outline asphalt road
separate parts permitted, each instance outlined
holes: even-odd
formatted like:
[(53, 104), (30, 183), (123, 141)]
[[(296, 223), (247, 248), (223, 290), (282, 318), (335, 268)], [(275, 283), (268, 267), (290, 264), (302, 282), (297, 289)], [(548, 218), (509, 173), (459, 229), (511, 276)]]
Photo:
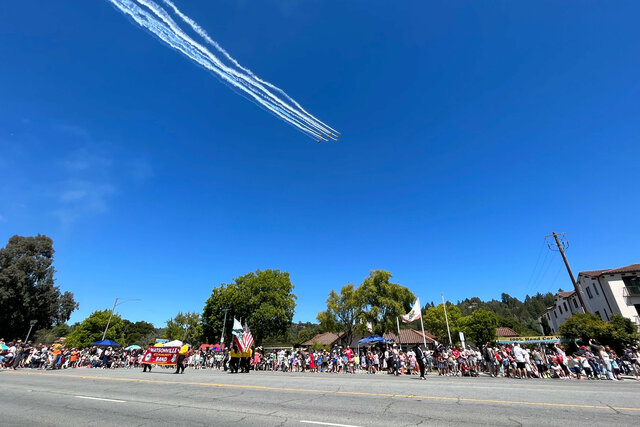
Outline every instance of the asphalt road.
[(0, 422), (1, 426), (79, 425), (120, 426), (139, 425), (143, 426), (188, 425), (312, 426), (316, 425), (379, 426), (430, 425), (460, 423), (476, 425), (640, 425), (640, 383), (633, 380), (619, 382), (603, 381), (519, 380), (486, 377), (470, 378), (428, 376), (425, 382), (412, 377), (396, 377), (385, 375), (362, 375), (256, 372), (232, 375), (220, 371), (187, 369), (184, 375), (173, 375), (170, 370), (156, 369), (150, 374), (137, 369), (125, 370), (80, 369), (60, 371), (1, 371)]

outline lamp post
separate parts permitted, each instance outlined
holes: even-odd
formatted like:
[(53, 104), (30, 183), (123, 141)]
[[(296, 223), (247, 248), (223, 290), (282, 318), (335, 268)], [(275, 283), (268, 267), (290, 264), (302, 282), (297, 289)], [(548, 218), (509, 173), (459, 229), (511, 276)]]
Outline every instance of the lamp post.
[(26, 337), (24, 341), (26, 344), (28, 341), (28, 339), (31, 333), (33, 326), (38, 322), (35, 320), (31, 320), (30, 323), (30, 328)]
[(123, 300), (119, 302), (119, 298), (116, 298), (106, 327), (103, 334), (102, 339), (103, 340), (105, 339), (106, 335), (107, 332), (110, 325), (110, 322), (113, 316), (116, 306), (120, 305), (126, 302), (133, 301), (140, 301), (140, 299), (129, 299)]

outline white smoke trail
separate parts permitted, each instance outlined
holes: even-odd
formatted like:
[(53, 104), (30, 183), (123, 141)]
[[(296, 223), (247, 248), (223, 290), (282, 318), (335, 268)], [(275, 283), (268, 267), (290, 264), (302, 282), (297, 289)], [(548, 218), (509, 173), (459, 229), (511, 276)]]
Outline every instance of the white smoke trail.
[[(152, 0), (135, 0), (149, 9), (168, 25), (172, 30), (184, 40), (202, 53), (207, 56), (219, 67), (225, 72), (236, 78), (243, 80), (247, 84), (254, 87), (256, 94), (265, 98), (271, 103), (278, 104), (280, 108), (286, 110), (308, 125), (336, 139), (337, 136), (320, 124), (315, 117), (303, 114), (276, 96), (250, 76), (233, 69), (226, 66), (208, 50), (203, 46), (199, 44), (186, 34), (182, 30), (165, 10)], [(231, 58), (231, 60), (237, 64), (237, 62)], [(238, 64), (238, 68), (243, 68)], [(253, 89), (248, 87), (249, 91)]]
[(299, 122), (298, 118), (286, 113), (279, 108), (267, 102), (232, 77), (225, 73), (213, 64), (199, 52), (194, 50), (189, 44), (185, 44), (173, 31), (146, 11), (130, 0), (109, 0), (119, 9), (130, 16), (140, 25), (149, 30), (162, 40), (194, 61), (217, 75), (225, 82), (251, 96), (253, 100), (269, 111), (306, 133), (312, 135), (316, 138), (324, 138), (316, 129), (312, 129)]
[(162, 0), (165, 4), (171, 8), (177, 16), (178, 16), (185, 22), (199, 35), (209, 44), (219, 51), (225, 58), (238, 68), (246, 73), (256, 81), (278, 92), (309, 118), (319, 124), (320, 126), (325, 127), (328, 132), (338, 135), (339, 133), (326, 124), (313, 116), (309, 113), (283, 90), (276, 86), (268, 82), (261, 79), (257, 76), (249, 69), (239, 64), (226, 50), (210, 37), (206, 31), (194, 21), (175, 6), (173, 2), (169, 0)]
[[(108, 0), (122, 12), (131, 17), (134, 21), (154, 34), (161, 40), (180, 52), (198, 64), (211, 71), (232, 88), (255, 103), (303, 132), (320, 140), (337, 139), (337, 135), (333, 133), (332, 129), (302, 109), (298, 104), (285, 94), (283, 95), (299, 108), (294, 107), (288, 104), (264, 87), (269, 86), (282, 93), (284, 92), (268, 83), (263, 84), (249, 71), (242, 67), (223, 49), (216, 44), (212, 44), (236, 65), (239, 69), (244, 70), (246, 74), (240, 72), (223, 64), (219, 59), (203, 46), (196, 42), (185, 33), (181, 29), (164, 9), (151, 0)], [(190, 25), (206, 34), (194, 21), (192, 24), (185, 20)], [(143, 10), (135, 1), (147, 8)]]

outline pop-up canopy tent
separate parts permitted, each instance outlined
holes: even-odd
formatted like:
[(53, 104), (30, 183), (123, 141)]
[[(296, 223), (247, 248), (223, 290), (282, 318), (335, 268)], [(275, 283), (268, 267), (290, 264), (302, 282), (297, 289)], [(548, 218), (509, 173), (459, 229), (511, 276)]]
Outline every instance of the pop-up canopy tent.
[(137, 345), (131, 345), (127, 347), (126, 346), (125, 350), (132, 350), (141, 349), (141, 347)]
[(359, 344), (368, 344), (383, 343), (394, 342), (394, 340), (392, 339), (384, 338), (378, 335), (371, 335), (371, 336), (364, 338), (359, 341)]
[(183, 342), (179, 340), (174, 340), (163, 344), (163, 346), (168, 347), (181, 347), (183, 344)]
[(106, 340), (97, 341), (92, 343), (92, 345), (99, 346), (106, 346), (119, 347), (119, 344), (111, 340), (105, 339)]
[(201, 344), (200, 349), (201, 350), (206, 350), (210, 349), (213, 351), (221, 351), (221, 346), (218, 344)]

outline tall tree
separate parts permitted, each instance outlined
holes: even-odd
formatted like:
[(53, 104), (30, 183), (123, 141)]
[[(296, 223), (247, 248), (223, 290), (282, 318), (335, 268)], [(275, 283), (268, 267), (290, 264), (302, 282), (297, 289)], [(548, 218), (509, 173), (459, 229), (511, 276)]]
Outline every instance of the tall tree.
[(26, 334), (30, 326), (30, 321), (36, 321), (36, 328), (45, 329), (66, 322), (72, 313), (78, 306), (70, 292), (61, 293), (59, 287), (55, 285), (53, 258), (54, 252), (52, 239), (43, 235), (32, 237), (16, 236), (10, 238), (6, 247), (0, 249), (0, 314), (0, 335), (8, 338), (21, 337)]
[(436, 336), (437, 340), (441, 342), (448, 343), (449, 341), (446, 319), (448, 318), (449, 326), (451, 334), (452, 344), (454, 344), (459, 341), (459, 320), (461, 316), (461, 312), (458, 307), (447, 302), (446, 311), (447, 309), (447, 315), (445, 318), (444, 307), (443, 303), (428, 309), (424, 314), (424, 325), (426, 329)]
[(152, 343), (156, 335), (156, 329), (153, 324), (145, 321), (132, 322), (126, 319), (123, 319), (124, 324), (123, 329), (125, 340), (125, 345), (130, 345), (135, 344), (143, 347)]
[(207, 300), (203, 312), (203, 329), (204, 337), (210, 342), (217, 342), (220, 338), (223, 326), (224, 310), (228, 310), (227, 324), (225, 326), (225, 341), (230, 342), (232, 322), (233, 317), (248, 323), (257, 345), (261, 344), (263, 339), (269, 336), (284, 335), (292, 322), (296, 304), (296, 297), (293, 293), (293, 286), (290, 280), (289, 273), (269, 269), (264, 271), (258, 270), (233, 279), (233, 283), (222, 285), (213, 289), (211, 297)]
[(486, 343), (490, 343), (494, 341), (496, 337), (496, 329), (498, 325), (498, 321), (497, 316), (493, 313), (483, 309), (476, 309), (471, 316), (466, 316), (459, 319), (458, 324), (468, 340), (473, 342), (477, 345), (482, 345)]
[(358, 296), (354, 284), (350, 283), (341, 288), (340, 295), (332, 289), (326, 301), (327, 305), (327, 310), (318, 313), (317, 318), (323, 329), (336, 332), (340, 331), (345, 333), (346, 342), (350, 343), (355, 330), (358, 317), (362, 310), (361, 300)]
[(356, 296), (363, 311), (359, 315), (359, 320), (365, 325), (368, 321), (372, 324), (374, 332), (381, 335), (386, 332), (394, 331), (396, 328), (396, 318), (408, 312), (415, 300), (414, 294), (407, 288), (397, 283), (391, 283), (390, 280), (392, 276), (390, 272), (382, 270), (373, 270), (369, 275), (356, 290)]
[(184, 341), (192, 345), (200, 344), (202, 340), (202, 323), (200, 314), (193, 312), (184, 313), (180, 312), (173, 318), (166, 322), (165, 336), (171, 340), (179, 340)]
[(85, 347), (90, 346), (92, 342), (101, 340), (105, 329), (109, 325), (105, 339), (109, 339), (114, 341), (121, 345), (125, 344), (123, 331), (124, 327), (124, 322), (118, 313), (112, 315), (110, 322), (111, 310), (107, 309), (108, 310), (96, 311), (79, 324), (75, 326), (71, 332), (67, 337), (66, 344), (71, 347)]

